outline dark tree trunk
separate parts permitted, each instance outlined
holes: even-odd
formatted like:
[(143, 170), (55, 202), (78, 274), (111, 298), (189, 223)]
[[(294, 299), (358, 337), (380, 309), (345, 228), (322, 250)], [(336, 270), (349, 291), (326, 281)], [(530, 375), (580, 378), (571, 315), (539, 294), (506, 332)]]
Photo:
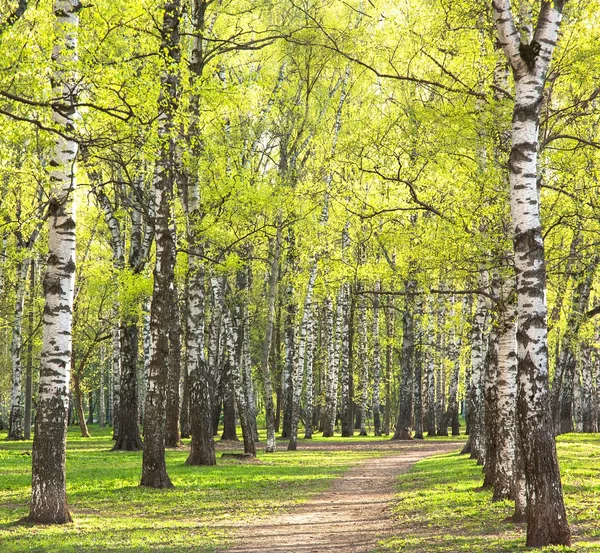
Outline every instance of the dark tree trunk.
[(422, 305), (420, 299), (417, 308), (417, 317), (415, 322), (417, 327), (416, 334), (417, 338), (414, 356), (414, 421), (415, 439), (424, 439), (423, 430), (423, 399), (422, 386), (423, 340), (423, 334), (421, 326)]
[(413, 280), (406, 283), (407, 294), (403, 318), (403, 339), (401, 357), (401, 373), (400, 390), (399, 413), (397, 421), (395, 435), (391, 438), (394, 440), (412, 440), (411, 432), (413, 412), (413, 392), (414, 370), (414, 353), (415, 349), (414, 340), (414, 320), (413, 315), (414, 301), (411, 293), (416, 284)]
[(171, 315), (169, 319), (169, 355), (166, 400), (166, 412), (165, 443), (166, 447), (175, 448), (181, 446), (180, 409), (180, 390), (181, 368), (181, 321), (178, 297), (178, 291), (176, 286), (172, 286), (170, 291), (171, 295)]
[(386, 316), (386, 335), (387, 339), (386, 352), (385, 387), (385, 397), (384, 414), (383, 433), (385, 436), (389, 436), (391, 423), (391, 389), (392, 367), (392, 357), (393, 355), (392, 344), (394, 325), (394, 310), (391, 308), (385, 310)]
[(81, 388), (81, 378), (77, 371), (73, 371), (73, 384), (75, 396), (75, 403), (77, 414), (77, 416), (81, 434), (81, 438), (82, 437), (86, 438), (91, 436), (90, 435), (87, 427), (83, 404), (83, 394)]
[[(190, 415), (192, 439), (190, 454), (185, 463), (189, 465), (205, 465), (210, 466), (216, 464), (215, 446), (213, 437), (214, 433), (211, 417), (211, 409), (208, 383), (201, 377), (206, 371), (206, 367), (203, 361), (199, 362), (199, 370), (191, 372), (189, 376), (190, 398)], [(234, 421), (234, 434), (235, 432), (235, 419)]]
[(230, 364), (226, 363), (223, 376), (224, 380), (223, 385), (224, 390), (223, 411), (223, 432), (221, 438), (223, 440), (239, 441), (236, 430), (236, 423), (235, 400), (233, 386), (233, 381)]
[(112, 451), (139, 451), (143, 449), (143, 445), (139, 429), (137, 373), (139, 334), (138, 322), (134, 315), (124, 319), (120, 331), (121, 371), (119, 421), (118, 420), (119, 433)]
[(342, 437), (353, 437), (354, 433), (353, 422), (353, 381), (352, 377), (353, 359), (354, 323), (354, 297), (350, 292), (350, 285), (346, 285), (345, 297), (346, 307), (343, 312), (343, 330), (342, 335), (341, 358), (342, 368), (341, 372), (342, 386), (342, 397), (340, 414), (342, 434)]
[(93, 393), (91, 390), (88, 394), (88, 411), (87, 424), (93, 424), (94, 403), (93, 398)]
[[(189, 413), (190, 407), (190, 393), (189, 389), (190, 387), (188, 374), (186, 370), (183, 370), (183, 392), (182, 396), (180, 420), (181, 438), (190, 438), (191, 434), (190, 425), (190, 417)], [(187, 367), (187, 361), (184, 359), (183, 367)], [(212, 431), (212, 418), (211, 420), (211, 433)]]
[(179, 0), (172, 0), (164, 4), (164, 13), (161, 32), (161, 50), (167, 62), (161, 76), (159, 131), (160, 145), (154, 175), (155, 203), (155, 217), (154, 221), (156, 249), (154, 275), (154, 285), (151, 305), (150, 326), (152, 339), (144, 416), (144, 444), (141, 485), (156, 488), (173, 488), (166, 469), (165, 448), (165, 428), (166, 392), (169, 357), (169, 335), (164, 330), (165, 322), (170, 320), (172, 313), (172, 295), (170, 291), (174, 281), (174, 270), (176, 254), (172, 209), (177, 162), (176, 148), (172, 135), (174, 131), (180, 83), (178, 68), (181, 56), (179, 27), (181, 6)]

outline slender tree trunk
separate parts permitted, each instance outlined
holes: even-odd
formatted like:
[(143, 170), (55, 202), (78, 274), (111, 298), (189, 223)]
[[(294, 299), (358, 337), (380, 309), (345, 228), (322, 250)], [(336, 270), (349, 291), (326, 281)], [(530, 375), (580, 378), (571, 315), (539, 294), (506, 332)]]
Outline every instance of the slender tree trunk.
[[(476, 298), (476, 304), (471, 331), (471, 372), (472, 384), (469, 396), (471, 417), (470, 426), (470, 437), (472, 444), (471, 457), (476, 459), (482, 464), (484, 460), (485, 448), (484, 405), (484, 349), (484, 332), (487, 304), (483, 296), (479, 295)], [(481, 271), (479, 279), (479, 285), (482, 290), (487, 289), (487, 272)]]
[(12, 369), (11, 410), (10, 409), (8, 440), (24, 440), (23, 427), (22, 384), (22, 375), (23, 369), (21, 360), (22, 346), (22, 330), (25, 295), (27, 277), (29, 270), (30, 258), (25, 258), (20, 263), (17, 273), (16, 300), (15, 305), (15, 319), (13, 324), (11, 349)]
[(240, 356), (236, 349), (237, 338), (235, 334), (230, 314), (227, 307), (223, 303), (222, 295), (216, 278), (211, 279), (215, 301), (221, 305), (227, 358), (226, 361), (230, 366), (232, 385), (241, 425), (245, 453), (254, 456), (256, 455), (256, 451), (253, 432), (249, 419), (249, 415), (247, 407), (247, 397), (244, 392), (241, 371), (237, 361)]
[(446, 414), (446, 368), (445, 364), (446, 358), (446, 347), (445, 324), (446, 313), (445, 308), (443, 294), (439, 299), (437, 332), (438, 336), (438, 348), (436, 372), (436, 411), (437, 433), (440, 436), (448, 436), (448, 420)]
[(33, 379), (33, 354), (34, 332), (34, 305), (36, 281), (36, 264), (33, 258), (30, 264), (30, 280), (28, 304), (28, 332), (27, 355), (25, 394), (24, 434), (25, 439), (28, 440), (31, 438), (32, 409)]
[(78, 78), (70, 68), (78, 61), (77, 43), (80, 5), (77, 0), (54, 0), (54, 17), (57, 40), (52, 55), (55, 66), (52, 76), (53, 96), (53, 122), (64, 134), (56, 135), (51, 163), (53, 169), (49, 177), (54, 185), (48, 204), (49, 213), (48, 258), (43, 285), (45, 301), (38, 399), (32, 454), (32, 496), (30, 505), (29, 520), (36, 523), (66, 523), (71, 521), (66, 498), (66, 441), (72, 347), (72, 320), (75, 266), (75, 213), (73, 199), (76, 182), (75, 162), (78, 150), (78, 143), (65, 137), (71, 132), (77, 119), (76, 98)]
[(73, 381), (75, 397), (75, 404), (77, 415), (78, 422), (80, 429), (81, 437), (85, 438), (90, 437), (86, 421), (83, 404), (83, 393), (81, 387), (81, 377), (78, 371), (73, 371)]
[(407, 293), (403, 317), (403, 337), (401, 359), (401, 373), (400, 390), (399, 413), (397, 421), (395, 435), (391, 438), (394, 440), (412, 440), (411, 434), (413, 411), (414, 355), (415, 348), (414, 339), (414, 304), (413, 293), (416, 285), (415, 281), (411, 280), (406, 283), (406, 289)]
[[(120, 397), (121, 375), (121, 339), (119, 326), (115, 325), (112, 330), (113, 351), (112, 364), (111, 408), (111, 420), (113, 427), (113, 440), (118, 440), (119, 430), (119, 426), (121, 418), (120, 413)], [(118, 320), (118, 305), (113, 306), (113, 320)]]
[[(325, 332), (327, 347), (327, 365), (325, 385), (325, 402), (323, 408), (323, 437), (333, 437), (335, 426), (337, 409), (338, 389), (339, 351), (338, 343), (334, 327), (334, 313), (331, 299), (327, 297), (324, 302), (324, 310)], [(339, 318), (338, 320), (338, 329), (339, 327)]]
[(165, 443), (166, 447), (175, 448), (181, 446), (180, 407), (181, 354), (181, 316), (179, 306), (178, 291), (176, 286), (172, 286), (170, 291), (171, 295), (171, 315), (169, 319), (169, 355), (166, 400), (166, 412)]
[(573, 293), (572, 308), (567, 321), (567, 329), (562, 339), (560, 354), (558, 359), (554, 384), (550, 397), (555, 433), (559, 434), (573, 432), (573, 412), (572, 408), (574, 400), (573, 396), (577, 361), (574, 349), (578, 336), (579, 330), (584, 320), (584, 315), (587, 310), (597, 263), (595, 257), (589, 264), (581, 267), (581, 271)]
[(350, 288), (348, 284), (342, 284), (338, 299), (339, 311), (338, 309), (339, 320), (338, 324), (341, 330), (340, 339), (340, 366), (341, 388), (341, 400), (340, 415), (342, 431), (342, 437), (351, 437), (354, 435), (353, 428), (353, 420), (351, 408), (351, 374), (350, 357), (352, 346), (352, 340), (353, 336), (351, 318), (352, 306), (349, 306), (350, 300)]
[(596, 422), (593, 415), (593, 399), (594, 395), (593, 382), (593, 369), (592, 348), (587, 342), (581, 343), (581, 361), (582, 383), (582, 396), (581, 400), (582, 404), (582, 433), (591, 433), (596, 432)]
[(99, 371), (100, 369), (99, 390), (98, 402), (99, 404), (99, 424), (100, 428), (104, 428), (106, 425), (106, 409), (105, 386), (105, 352), (104, 348), (101, 348), (100, 359), (100, 364)]
[(269, 357), (272, 346), (276, 314), (276, 308), (277, 286), (279, 278), (279, 268), (281, 253), (282, 230), (281, 217), (278, 217), (277, 232), (273, 247), (272, 259), (268, 283), (267, 298), (267, 320), (260, 367), (263, 382), (265, 405), (265, 414), (267, 434), (267, 441), (265, 451), (271, 453), (276, 451), (276, 437), (275, 439), (276, 425), (275, 421), (276, 416), (273, 399), (272, 372), (269, 366)]
[(112, 451), (139, 451), (143, 449), (139, 426), (137, 387), (136, 380), (138, 356), (139, 329), (136, 315), (132, 314), (122, 319), (122, 325), (119, 330), (120, 344), (121, 375), (119, 420), (117, 424), (119, 431)]
[(393, 305), (386, 310), (386, 337), (387, 341), (386, 348), (386, 362), (385, 385), (385, 396), (384, 417), (383, 434), (387, 436), (390, 434), (391, 416), (391, 389), (392, 367), (392, 345), (394, 326), (394, 316)]
[(423, 310), (422, 298), (416, 298), (415, 321), (414, 319), (415, 330), (414, 374), (414, 421), (415, 439), (424, 439), (423, 430), (423, 400), (422, 379), (423, 357), (423, 330), (422, 326)]
[(314, 376), (313, 371), (316, 348), (317, 344), (316, 327), (316, 319), (313, 306), (310, 306), (311, 312), (309, 316), (310, 323), (307, 330), (306, 374), (305, 407), (305, 439), (312, 439), (313, 425), (314, 397)]
[(307, 335), (312, 323), (311, 318), (312, 308), (311, 310), (313, 292), (317, 271), (317, 266), (315, 262), (312, 267), (308, 282), (304, 305), (303, 315), (301, 323), (299, 342), (297, 352), (294, 361), (294, 368), (292, 378), (293, 395), (292, 402), (292, 415), (290, 427), (290, 439), (288, 445), (288, 450), (297, 450), (297, 438), (300, 414), (300, 403), (305, 362), (307, 339)]
[[(358, 301), (358, 372), (360, 396), (360, 435), (367, 436), (366, 424), (369, 382), (369, 369), (367, 326), (366, 300), (363, 296), (359, 296)], [(360, 285), (359, 291), (363, 288)]]
[(484, 475), (484, 480), (483, 487), (492, 487), (495, 481), (497, 454), (497, 407), (498, 403), (497, 396), (498, 349), (498, 333), (496, 328), (492, 328), (488, 337), (488, 341), (487, 352), (484, 365), (484, 414), (485, 436)]
[[(381, 348), (379, 332), (379, 296), (375, 293), (373, 301), (373, 320), (372, 325), (373, 347), (373, 391), (372, 402), (374, 431), (376, 436), (382, 436), (381, 417), (380, 395), (381, 379)], [(375, 282), (375, 291), (379, 292), (381, 288), (381, 281)]]
[(296, 353), (296, 326), (295, 322), (296, 314), (296, 305), (293, 298), (293, 288), (290, 285), (286, 291), (285, 340), (285, 348), (286, 352), (285, 363), (282, 376), (282, 390), (283, 420), (281, 438), (291, 438), (291, 427), (293, 396), (293, 388), (292, 379), (294, 371), (294, 361)]

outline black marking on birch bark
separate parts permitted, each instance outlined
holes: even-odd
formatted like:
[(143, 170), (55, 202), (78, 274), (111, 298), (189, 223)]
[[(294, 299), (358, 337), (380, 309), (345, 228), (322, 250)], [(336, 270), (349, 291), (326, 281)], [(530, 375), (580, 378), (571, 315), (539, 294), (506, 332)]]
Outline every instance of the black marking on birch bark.
[(541, 44), (535, 39), (530, 42), (532, 43), (526, 44), (520, 43), (519, 48), (519, 52), (522, 58), (526, 64), (530, 72), (533, 72), (535, 65), (536, 60), (540, 52)]

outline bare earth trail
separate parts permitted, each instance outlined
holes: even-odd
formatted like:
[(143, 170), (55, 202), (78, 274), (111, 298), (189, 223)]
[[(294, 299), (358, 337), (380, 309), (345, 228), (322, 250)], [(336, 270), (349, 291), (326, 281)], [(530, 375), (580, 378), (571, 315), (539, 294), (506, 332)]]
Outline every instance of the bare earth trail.
[[(352, 444), (353, 449), (369, 448), (381, 450), (384, 456), (364, 460), (350, 469), (341, 477), (335, 479), (329, 489), (300, 505), (294, 506), (287, 512), (267, 519), (263, 518), (232, 524), (235, 528), (234, 545), (222, 553), (370, 553), (375, 549), (379, 540), (394, 534), (394, 528), (389, 519), (389, 508), (396, 491), (395, 481), (398, 475), (407, 472), (412, 464), (429, 456), (457, 451), (465, 444), (445, 442), (387, 442)], [(319, 443), (302, 448), (311, 449), (315, 446), (333, 448), (338, 444), (324, 444)], [(349, 444), (339, 444), (347, 449)]]

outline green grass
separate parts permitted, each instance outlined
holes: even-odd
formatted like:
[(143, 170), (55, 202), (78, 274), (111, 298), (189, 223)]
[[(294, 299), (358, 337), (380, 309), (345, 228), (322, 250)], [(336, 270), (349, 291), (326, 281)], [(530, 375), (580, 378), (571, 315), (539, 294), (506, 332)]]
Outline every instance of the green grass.
[(5, 433), (0, 434), (0, 553), (37, 552), (42, 553), (121, 552), (200, 553), (224, 545), (231, 532), (224, 525), (229, 521), (238, 521), (257, 515), (265, 516), (322, 490), (335, 478), (360, 459), (382, 453), (375, 448), (369, 451), (319, 450), (288, 452), (283, 448), (275, 454), (260, 453), (258, 462), (244, 462), (218, 459), (217, 467), (189, 467), (184, 464), (188, 450), (167, 450), (168, 472), (175, 486), (174, 490), (160, 491), (140, 488), (141, 453), (109, 452), (112, 445), (109, 430), (100, 430), (94, 425), (91, 429), (93, 438), (81, 439), (77, 428), (69, 428), (67, 455), (68, 502), (75, 523), (63, 526), (34, 526), (17, 522), (27, 515), (31, 481), (31, 457), (22, 453), (31, 451), (31, 442), (5, 442)]
[[(482, 482), (481, 468), (465, 456), (450, 454), (427, 459), (416, 464), (409, 473), (399, 477), (399, 492), (394, 510), (395, 524), (398, 530), (396, 537), (382, 542), (378, 552), (401, 551), (405, 553), (469, 552), (476, 553), (498, 553), (531, 551), (525, 547), (525, 526), (502, 522), (513, 514), (512, 502), (491, 502), (491, 491), (475, 492)], [(573, 534), (573, 544), (571, 548), (544, 547), (543, 551), (600, 552), (600, 435), (578, 435), (572, 434), (559, 437), (557, 444), (568, 516)]]

